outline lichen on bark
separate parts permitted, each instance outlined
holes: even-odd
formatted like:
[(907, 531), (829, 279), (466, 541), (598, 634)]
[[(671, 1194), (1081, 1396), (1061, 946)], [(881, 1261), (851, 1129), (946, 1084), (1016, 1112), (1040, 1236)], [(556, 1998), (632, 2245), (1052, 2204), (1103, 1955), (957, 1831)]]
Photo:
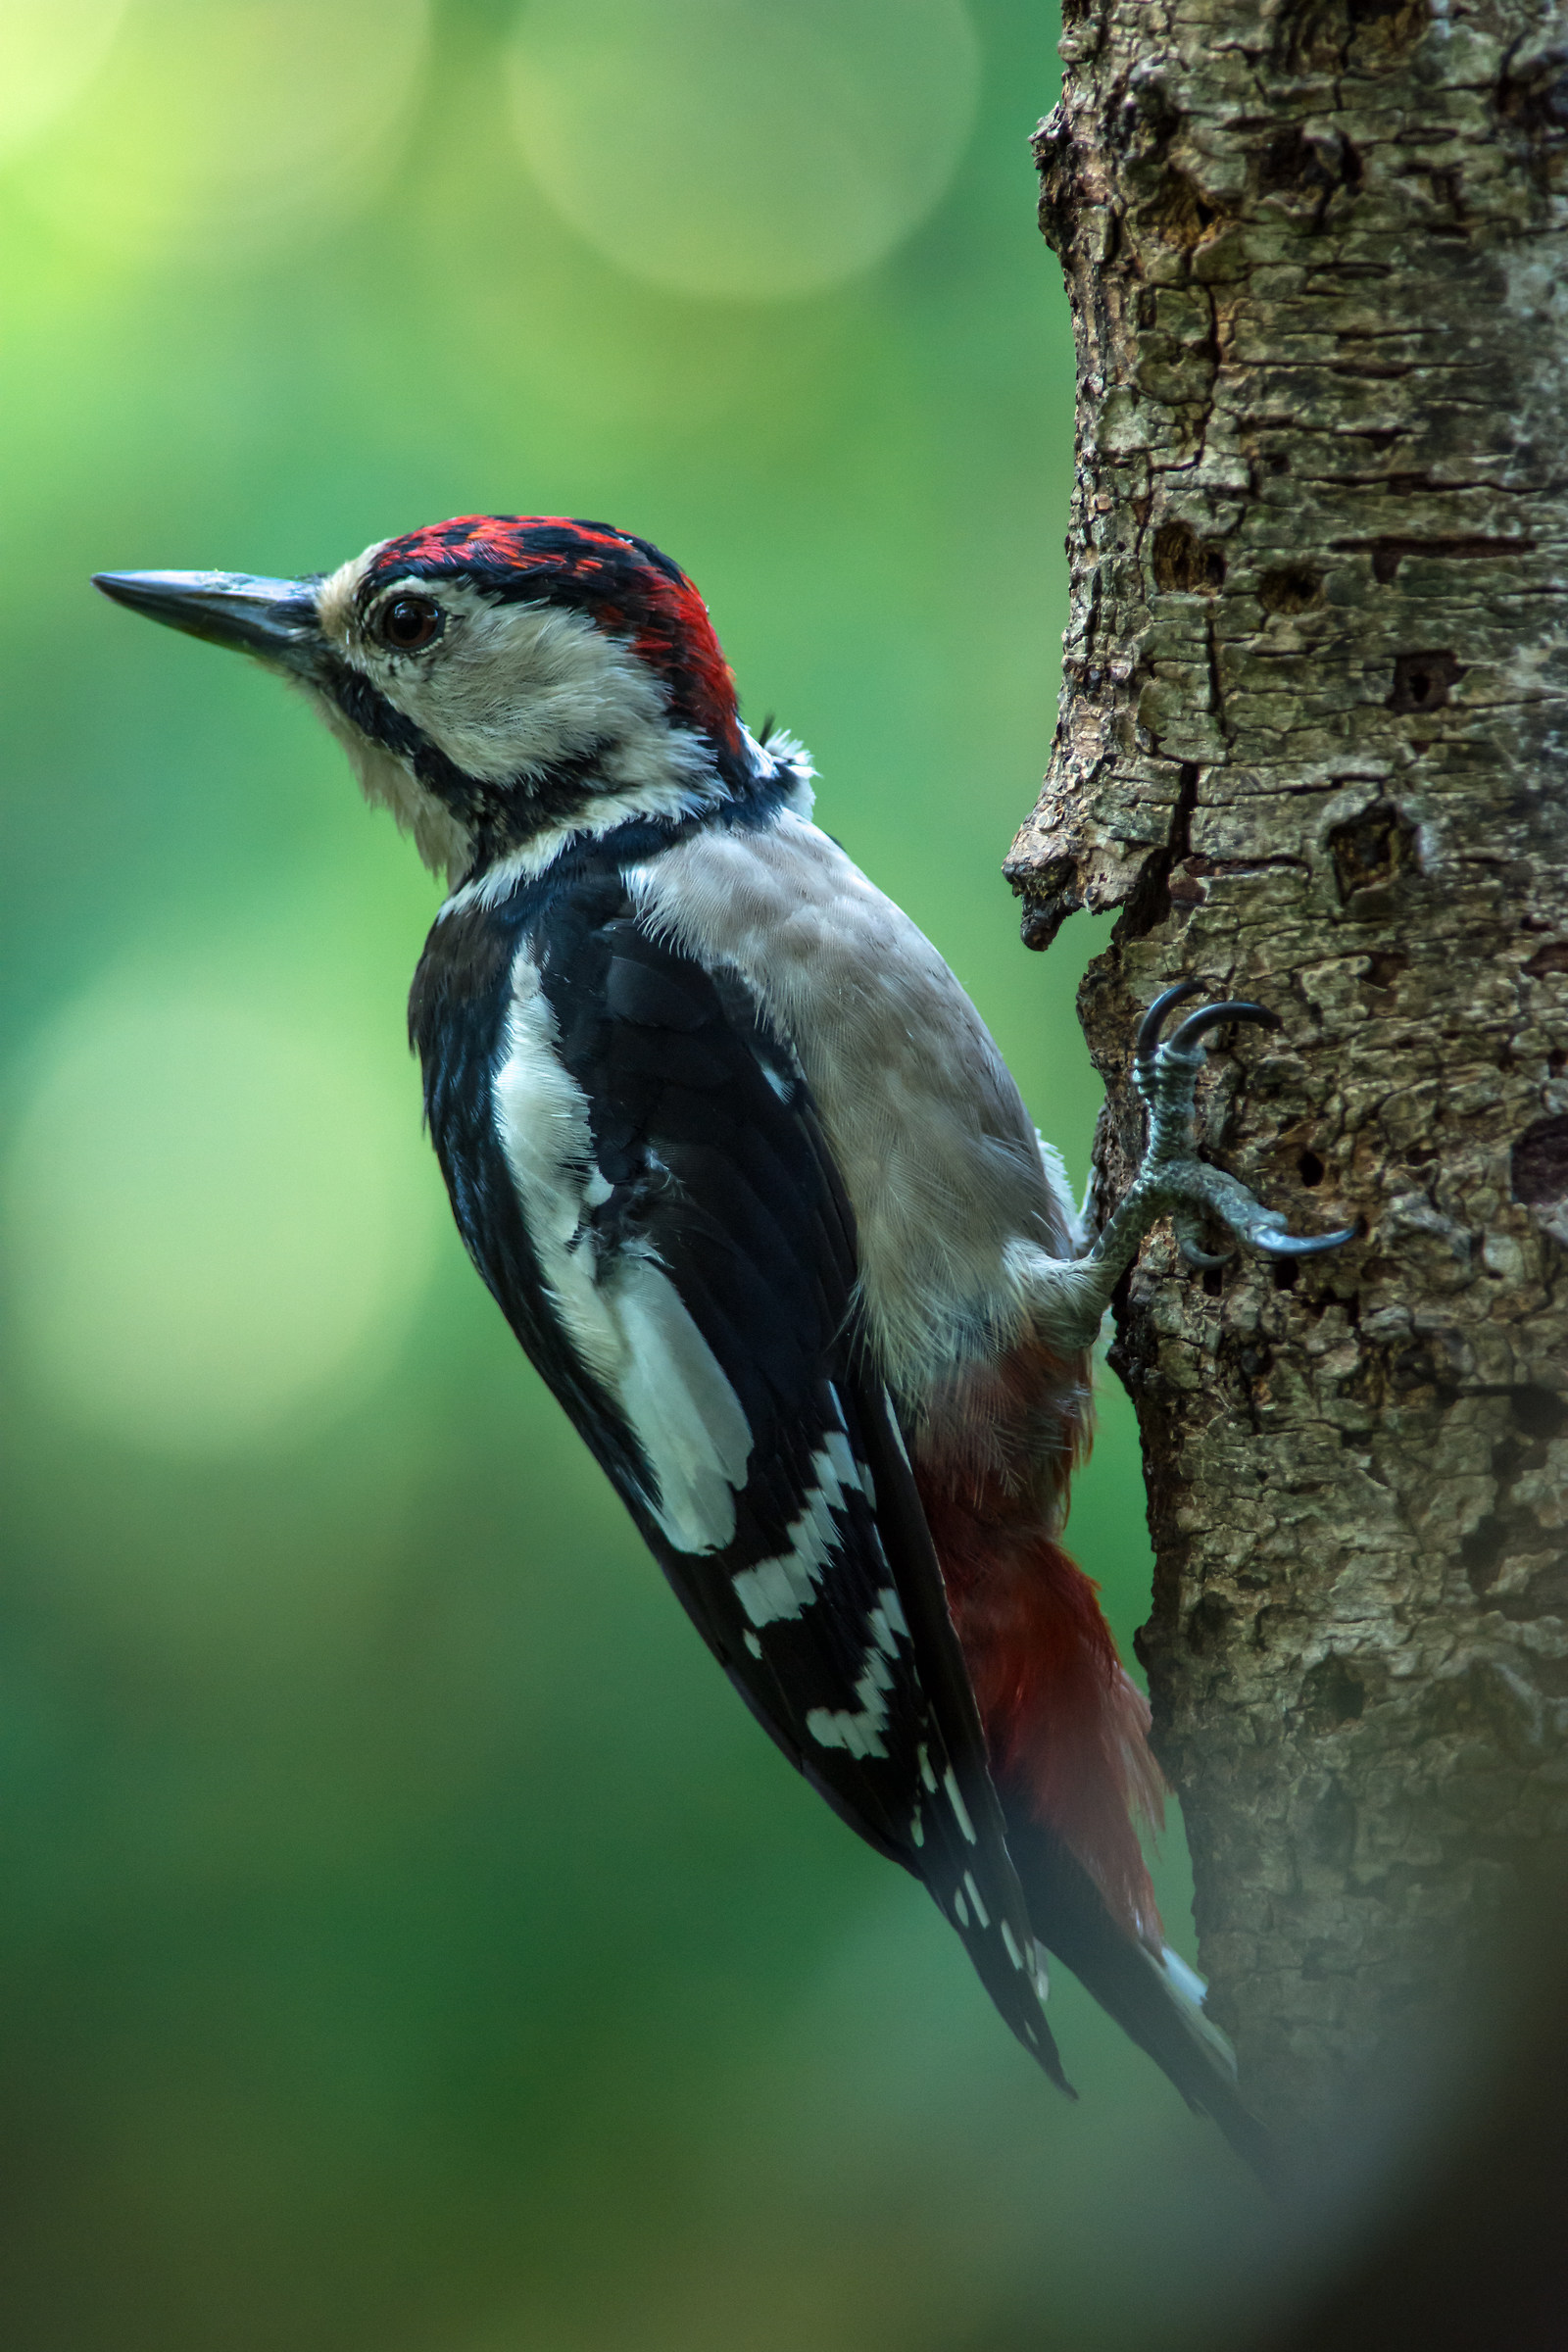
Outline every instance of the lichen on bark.
[(1479, 1928), (1568, 1824), (1568, 803), (1564, 738), (1568, 506), (1568, 20), (1529, 0), (1095, 0), (1068, 13), (1063, 101), (1038, 133), (1043, 227), (1063, 261), (1078, 340), (1078, 445), (1061, 712), (1042, 799), (1008, 860), (1032, 946), (1077, 907), (1121, 909), (1113, 945), (1084, 984), (1084, 1025), (1109, 1096), (1096, 1155), (1102, 1197), (1120, 1192), (1141, 1143), (1128, 1051), (1139, 1011), (1161, 986), (1191, 975), (1277, 1009), (1281, 1034), (1236, 1033), (1208, 1080), (1208, 1150), (1302, 1227), (1358, 1223), (1351, 1246), (1296, 1269), (1250, 1257), (1199, 1279), (1156, 1234), (1120, 1302), (1116, 1355), (1143, 1428), (1156, 1566), (1152, 1615), (1142, 1637), (1161, 1757), (1183, 1800), (1194, 1855), (1200, 1956), (1255, 2102), (1286, 2125), (1316, 2125), (1373, 2079), (1393, 2036), (1435, 2016), (1474, 1955)]

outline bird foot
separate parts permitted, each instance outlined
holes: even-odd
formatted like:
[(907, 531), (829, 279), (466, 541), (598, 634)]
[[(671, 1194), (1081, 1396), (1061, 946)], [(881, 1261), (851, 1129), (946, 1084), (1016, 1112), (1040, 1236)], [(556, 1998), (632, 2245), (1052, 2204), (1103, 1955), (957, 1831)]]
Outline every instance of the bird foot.
[(1160, 1029), (1172, 1006), (1197, 993), (1200, 983), (1190, 981), (1164, 992), (1148, 1010), (1138, 1034), (1133, 1077), (1149, 1107), (1149, 1141), (1137, 1174), (1090, 1249), (1073, 1260), (1057, 1260), (1034, 1250), (1019, 1254), (1013, 1267), (1046, 1326), (1065, 1347), (1091, 1346), (1118, 1282), (1133, 1261), (1146, 1235), (1161, 1217), (1170, 1216), (1184, 1259), (1201, 1269), (1218, 1268), (1233, 1252), (1215, 1253), (1202, 1245), (1206, 1229), (1217, 1224), (1241, 1242), (1278, 1257), (1298, 1258), (1338, 1248), (1353, 1236), (1354, 1226), (1318, 1236), (1291, 1235), (1282, 1212), (1265, 1207), (1241, 1181), (1198, 1157), (1196, 1089), (1207, 1054), (1203, 1041), (1209, 1031), (1229, 1021), (1247, 1021), (1277, 1029), (1278, 1017), (1252, 1002), (1225, 1001), (1190, 1013), (1171, 1037), (1161, 1042)]
[(1243, 1183), (1197, 1156), (1196, 1088), (1206, 1057), (1205, 1034), (1228, 1022), (1244, 1022), (1278, 1029), (1278, 1016), (1251, 1001), (1224, 1001), (1193, 1011), (1163, 1043), (1159, 1031), (1172, 1006), (1198, 993), (1200, 983), (1189, 980), (1163, 992), (1148, 1009), (1138, 1033), (1133, 1080), (1149, 1108), (1149, 1142), (1142, 1164), (1112, 1222), (1120, 1223), (1126, 1211), (1144, 1232), (1160, 1213), (1170, 1215), (1183, 1257), (1194, 1266), (1210, 1270), (1224, 1264), (1234, 1251), (1212, 1252), (1202, 1246), (1201, 1235), (1210, 1223), (1224, 1227), (1241, 1242), (1279, 1257), (1303, 1257), (1340, 1247), (1353, 1236), (1354, 1226), (1317, 1236), (1293, 1236), (1282, 1213), (1264, 1206)]

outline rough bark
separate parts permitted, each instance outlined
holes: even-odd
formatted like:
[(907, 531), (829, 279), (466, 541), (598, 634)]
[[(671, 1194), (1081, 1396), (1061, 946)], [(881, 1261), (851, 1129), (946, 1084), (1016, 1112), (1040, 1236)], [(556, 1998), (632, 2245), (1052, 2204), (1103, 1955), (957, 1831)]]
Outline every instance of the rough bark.
[(1478, 1929), (1568, 1826), (1568, 812), (1563, 738), (1568, 514), (1568, 19), (1521, 0), (1069, 0), (1064, 100), (1039, 133), (1043, 225), (1065, 267), (1079, 348), (1078, 462), (1061, 714), (1042, 801), (1009, 860), (1029, 944), (1043, 947), (1071, 908), (1122, 909), (1112, 948), (1085, 982), (1084, 1024), (1108, 1092), (1097, 1179), (1114, 1200), (1142, 1136), (1128, 1057), (1137, 1012), (1161, 986), (1191, 974), (1276, 1007), (1282, 1033), (1236, 1032), (1209, 1078), (1208, 1151), (1305, 1229), (1360, 1221), (1355, 1244), (1298, 1272), (1251, 1257), (1200, 1279), (1153, 1236), (1120, 1304), (1117, 1362), (1141, 1416), (1157, 1570), (1144, 1636), (1160, 1755), (1183, 1800), (1194, 1854), (1201, 1959), (1255, 2101), (1278, 2121), (1312, 2125), (1372, 2078), (1396, 2032), (1433, 2018), (1476, 1953)]

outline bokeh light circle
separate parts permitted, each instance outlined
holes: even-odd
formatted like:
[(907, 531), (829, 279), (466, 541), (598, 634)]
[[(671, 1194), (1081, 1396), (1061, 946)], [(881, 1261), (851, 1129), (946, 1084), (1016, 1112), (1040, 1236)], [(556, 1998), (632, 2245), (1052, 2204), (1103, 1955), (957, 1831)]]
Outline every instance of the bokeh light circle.
[(0, 157), (8, 157), (42, 133), (75, 100), (103, 59), (125, 8), (126, 0), (0, 0)]
[(337, 218), (372, 193), (420, 84), (429, 28), (424, 0), (134, 0), (105, 64), (78, 106), (25, 169), (24, 183), (34, 199), (74, 233), (118, 252), (232, 255), (276, 244)]
[(509, 58), (513, 117), (525, 159), (550, 202), (584, 238), (631, 273), (684, 294), (756, 299), (794, 297), (834, 285), (881, 259), (928, 214), (949, 184), (972, 122), (979, 82), (978, 42), (960, 0), (531, 0), (520, 20)]
[(414, 1104), (374, 1078), (342, 1039), (242, 1000), (145, 976), (101, 988), (70, 1008), (40, 1044), (1, 1192), (13, 1332), (24, 1379), (75, 1419), (143, 1448), (195, 1454), (242, 1451), (308, 1416), (333, 1418), (363, 1397), (394, 1356), (429, 1270), (440, 1221)]

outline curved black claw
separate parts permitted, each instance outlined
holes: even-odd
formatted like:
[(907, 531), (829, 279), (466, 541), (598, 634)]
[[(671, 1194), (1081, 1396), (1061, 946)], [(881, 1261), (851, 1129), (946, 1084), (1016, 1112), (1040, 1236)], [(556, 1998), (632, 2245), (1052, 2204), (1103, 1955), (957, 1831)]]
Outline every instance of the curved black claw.
[(1229, 1001), (1206, 1006), (1186, 1018), (1167, 1043), (1167, 1051), (1174, 1054), (1189, 1053), (1209, 1029), (1233, 1021), (1250, 1022), (1273, 1030), (1281, 1027), (1280, 1017), (1265, 1007), (1251, 1001)]
[(1235, 1255), (1234, 1250), (1215, 1253), (1205, 1250), (1184, 1233), (1179, 1233), (1177, 1238), (1181, 1255), (1187, 1264), (1200, 1271), (1218, 1270), (1229, 1263)]
[(1358, 1227), (1353, 1226), (1316, 1237), (1297, 1237), (1285, 1232), (1272, 1230), (1257, 1232), (1251, 1236), (1254, 1246), (1267, 1252), (1279, 1256), (1300, 1257), (1321, 1252), (1343, 1246), (1354, 1237)]
[(1136, 1054), (1142, 1060), (1152, 1054), (1158, 1043), (1160, 1028), (1167, 1013), (1175, 1004), (1188, 999), (1200, 991), (1202, 984), (1199, 979), (1188, 979), (1165, 990), (1151, 1004), (1140, 1025), (1136, 1043)]

